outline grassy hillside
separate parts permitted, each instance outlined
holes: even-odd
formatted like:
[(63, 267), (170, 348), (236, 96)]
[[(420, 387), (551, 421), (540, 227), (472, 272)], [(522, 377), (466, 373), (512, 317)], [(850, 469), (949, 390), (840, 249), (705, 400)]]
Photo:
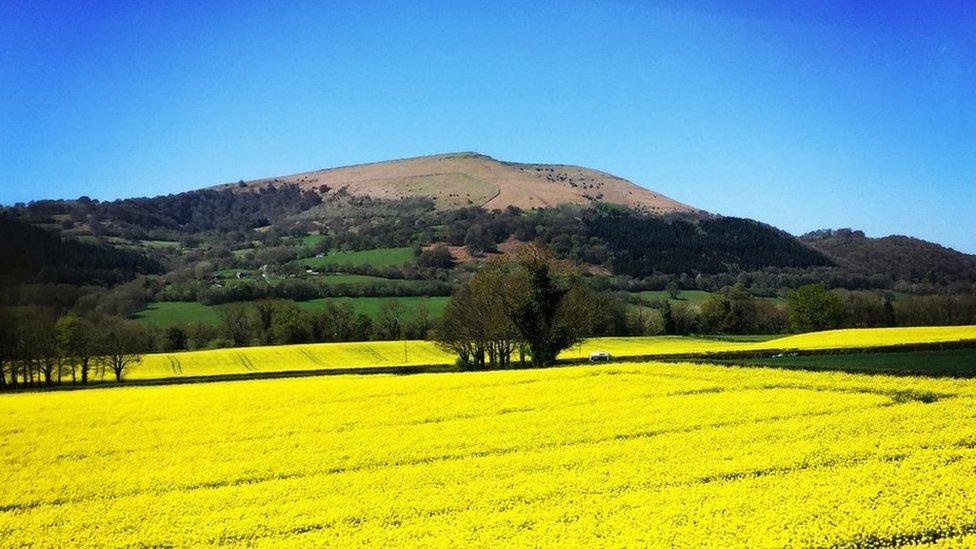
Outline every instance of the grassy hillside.
[(0, 395), (0, 413), (6, 424), (0, 456), (0, 524), (5, 540), (33, 546), (386, 546), (607, 546), (686, 545), (719, 547), (781, 547), (801, 544), (822, 547), (892, 547), (916, 541), (939, 541), (941, 546), (970, 546), (976, 509), (976, 462), (975, 381), (730, 368), (687, 364), (643, 363), (459, 374), (353, 376)]

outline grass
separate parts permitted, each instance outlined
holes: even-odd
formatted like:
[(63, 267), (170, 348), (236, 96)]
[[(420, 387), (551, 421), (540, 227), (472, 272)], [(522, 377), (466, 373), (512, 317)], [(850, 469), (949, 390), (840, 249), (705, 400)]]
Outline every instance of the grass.
[(412, 318), (413, 312), (420, 308), (426, 308), (432, 318), (440, 317), (446, 305), (450, 298), (445, 296), (407, 296), (405, 297), (337, 297), (321, 298), (299, 303), (300, 307), (307, 310), (319, 310), (328, 302), (339, 303), (346, 302), (352, 304), (354, 311), (358, 314), (364, 314), (374, 318), (378, 313), (382, 304), (392, 299), (398, 302), (407, 309), (406, 318)]
[[(679, 292), (677, 300), (692, 303), (700, 302), (714, 295), (710, 292), (699, 290), (683, 290)], [(659, 301), (666, 298), (670, 299), (668, 292), (664, 290), (655, 290), (657, 291), (647, 290), (649, 291), (632, 292), (632, 295), (640, 298), (648, 303)]]
[[(178, 324), (194, 324), (200, 322), (215, 326), (220, 320), (220, 309), (225, 305), (206, 305), (196, 302), (153, 302), (132, 317), (143, 324), (163, 327)], [(432, 318), (440, 317), (450, 297), (442, 296), (408, 296), (404, 297), (339, 297), (321, 298), (297, 303), (299, 307), (308, 310), (321, 310), (326, 302), (350, 302), (355, 312), (365, 314), (372, 317), (377, 314), (382, 303), (392, 299), (403, 305), (407, 310), (406, 318), (411, 318), (414, 311), (421, 307), (425, 307)], [(356, 279), (361, 275), (339, 275)], [(389, 281), (399, 283), (412, 283), (415, 281)], [(385, 281), (388, 279), (376, 279)]]
[(337, 265), (360, 266), (370, 265), (376, 268), (384, 268), (403, 264), (414, 260), (413, 252), (410, 247), (401, 247), (397, 248), (383, 248), (350, 252), (334, 252), (320, 258), (314, 257), (298, 260), (303, 264), (309, 267), (315, 268), (333, 264)]
[(422, 547), (523, 546), (893, 547), (934, 541), (944, 546), (972, 546), (976, 508), (976, 421), (976, 380), (950, 380), (642, 362), (549, 369), (400, 376), (347, 376), (0, 395), (3, 439), (0, 452), (0, 527), (5, 545), (49, 547), (156, 546)]
[(301, 239), (302, 245), (310, 248), (313, 247), (320, 242), (328, 238), (326, 235), (316, 234), (309, 234)]
[(155, 302), (150, 304), (144, 309), (133, 315), (134, 319), (147, 326), (158, 326), (162, 327), (179, 324), (201, 323), (215, 325), (220, 322), (219, 306), (210, 306), (195, 302)]
[(342, 284), (351, 285), (376, 284), (387, 286), (404, 287), (409, 287), (411, 288), (420, 286), (425, 282), (420, 280), (395, 279), (366, 275), (342, 273), (327, 273), (320, 275), (312, 275), (311, 279), (315, 281), (323, 282), (329, 285), (338, 285)]
[(152, 248), (167, 248), (169, 249), (179, 247), (180, 243), (178, 241), (156, 240), (143, 240), (139, 241), (135, 241), (145, 247)]
[(796, 368), (812, 370), (833, 370), (855, 372), (917, 374), (944, 376), (973, 376), (976, 372), (976, 349), (950, 349), (925, 351), (872, 353), (854, 353), (831, 355), (808, 355), (755, 359), (739, 359), (725, 362), (740, 365), (752, 365)]

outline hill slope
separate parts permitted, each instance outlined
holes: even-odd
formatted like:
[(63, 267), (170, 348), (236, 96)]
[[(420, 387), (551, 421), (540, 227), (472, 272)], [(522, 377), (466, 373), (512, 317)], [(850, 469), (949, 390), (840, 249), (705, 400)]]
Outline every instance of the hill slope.
[(271, 185), (288, 184), (322, 192), (337, 191), (344, 188), (351, 195), (388, 199), (429, 196), (440, 210), (476, 205), (491, 209), (503, 209), (509, 205), (524, 209), (545, 208), (567, 203), (584, 205), (596, 202), (604, 202), (626, 206), (640, 212), (656, 214), (693, 213), (699, 210), (615, 176), (592, 169), (574, 166), (502, 162), (485, 155), (465, 152), (412, 158), (334, 168), (220, 186), (224, 188), (261, 188)]
[(906, 280), (925, 279), (935, 277), (964, 282), (976, 281), (976, 256), (965, 254), (938, 244), (910, 237), (897, 235), (880, 238), (867, 238), (863, 232), (847, 229), (831, 230), (827, 229), (801, 235), (800, 240), (831, 258), (841, 266), (867, 273), (883, 273), (894, 279)]

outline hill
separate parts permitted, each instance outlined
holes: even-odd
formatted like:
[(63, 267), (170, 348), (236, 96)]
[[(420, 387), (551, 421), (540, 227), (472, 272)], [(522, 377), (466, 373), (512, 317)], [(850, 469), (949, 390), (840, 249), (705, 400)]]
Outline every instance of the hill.
[(92, 284), (113, 284), (132, 279), (138, 274), (157, 274), (163, 271), (162, 265), (153, 259), (131, 251), (99, 243), (88, 243), (73, 239), (62, 239), (55, 233), (0, 216), (0, 264), (4, 265), (0, 273), (0, 286), (35, 283)]
[(831, 258), (839, 265), (858, 272), (884, 274), (895, 280), (913, 280), (931, 282), (941, 281), (967, 284), (976, 281), (976, 256), (962, 253), (938, 244), (907, 236), (896, 235), (879, 238), (869, 238), (861, 231), (846, 229), (831, 230), (827, 229), (801, 235), (800, 240)]
[(603, 202), (625, 206), (639, 212), (652, 214), (697, 213), (697, 209), (613, 175), (579, 166), (503, 162), (482, 154), (464, 152), (412, 158), (333, 168), (218, 186), (219, 188), (258, 189), (285, 184), (325, 194), (343, 189), (351, 195), (394, 200), (406, 198), (430, 198), (438, 209), (451, 209), (478, 205), (488, 209), (503, 209), (511, 205), (522, 209), (547, 208), (567, 203), (582, 205)]

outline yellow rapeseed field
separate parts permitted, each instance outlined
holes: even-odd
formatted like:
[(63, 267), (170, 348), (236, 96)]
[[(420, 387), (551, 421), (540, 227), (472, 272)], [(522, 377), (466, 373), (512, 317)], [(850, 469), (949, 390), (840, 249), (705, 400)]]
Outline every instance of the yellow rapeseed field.
[(206, 544), (265, 546), (545, 546), (886, 547), (908, 543), (952, 545), (976, 542), (976, 381), (787, 371), (681, 364), (641, 363), (475, 373), (343, 376), (0, 395), (0, 546), (180, 546)]
[(145, 355), (142, 362), (132, 367), (126, 379), (153, 379), (186, 376), (204, 376), (226, 374), (244, 374), (258, 372), (360, 368), (409, 365), (451, 364), (454, 357), (439, 349), (433, 343), (425, 341), (373, 341), (367, 342), (306, 344), (233, 348), (172, 353), (160, 353)]
[[(144, 362), (133, 367), (125, 376), (129, 379), (155, 379), (173, 377), (306, 370), (337, 369), (408, 365), (452, 364), (455, 358), (427, 341), (382, 341), (378, 342), (328, 343), (209, 350), (145, 355)], [(976, 326), (926, 327), (839, 330), (796, 335), (758, 343), (726, 341), (674, 336), (594, 338), (563, 353), (562, 358), (582, 358), (594, 351), (607, 351), (619, 357), (776, 349), (783, 350), (797, 349), (806, 350), (837, 348), (871, 347), (888, 345), (976, 340)]]

